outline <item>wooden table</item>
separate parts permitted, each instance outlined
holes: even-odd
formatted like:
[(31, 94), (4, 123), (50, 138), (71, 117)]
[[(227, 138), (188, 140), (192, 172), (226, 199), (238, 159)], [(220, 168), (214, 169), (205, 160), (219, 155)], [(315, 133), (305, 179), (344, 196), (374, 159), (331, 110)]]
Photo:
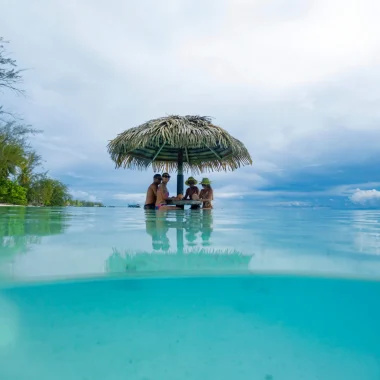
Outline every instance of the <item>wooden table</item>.
[(183, 207), (187, 205), (191, 206), (196, 205), (200, 207), (202, 205), (202, 201), (198, 200), (181, 200), (167, 199), (167, 204), (170, 205), (174, 205), (183, 209), (185, 208)]

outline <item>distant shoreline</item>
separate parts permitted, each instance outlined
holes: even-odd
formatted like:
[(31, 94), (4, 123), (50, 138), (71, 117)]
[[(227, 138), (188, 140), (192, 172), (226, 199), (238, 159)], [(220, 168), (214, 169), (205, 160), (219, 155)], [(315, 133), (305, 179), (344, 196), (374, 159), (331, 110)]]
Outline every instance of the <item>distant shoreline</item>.
[[(44, 206), (26, 205), (20, 205), (10, 204), (0, 203), (0, 207), (33, 207), (48, 208), (52, 206)], [(57, 207), (80, 207), (87, 208), (92, 207), (99, 208), (112, 207), (116, 207), (114, 206), (77, 206), (73, 206), (67, 205), (69, 206), (54, 206)]]
[(12, 207), (10, 206), (19, 207), (26, 207), (28, 206), (20, 205), (8, 204), (0, 203), (0, 207)]

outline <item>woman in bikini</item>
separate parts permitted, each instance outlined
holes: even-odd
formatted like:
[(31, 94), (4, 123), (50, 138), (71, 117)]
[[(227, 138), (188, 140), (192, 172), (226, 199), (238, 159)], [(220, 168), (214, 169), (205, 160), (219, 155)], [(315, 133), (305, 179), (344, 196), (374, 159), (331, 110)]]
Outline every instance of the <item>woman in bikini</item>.
[[(185, 196), (184, 196), (183, 200), (195, 200), (199, 199), (199, 188), (196, 186), (197, 182), (193, 177), (189, 177), (185, 183), (186, 186), (189, 186), (186, 190)], [(192, 209), (197, 209), (200, 207), (196, 205), (192, 205), (191, 208)]]
[(203, 202), (202, 210), (203, 209), (213, 209), (211, 201), (213, 200), (213, 190), (211, 187), (211, 181), (207, 178), (203, 178), (200, 184), (202, 185), (202, 189), (200, 192), (199, 197)]
[(196, 186), (197, 182), (193, 177), (189, 177), (185, 183), (186, 186), (189, 186), (186, 190), (185, 196), (184, 196), (183, 200), (187, 200), (187, 199), (191, 200), (194, 194), (199, 195), (199, 188)]
[(162, 173), (162, 181), (157, 190), (157, 197), (155, 206), (156, 210), (177, 210), (181, 209), (175, 206), (167, 205), (167, 200), (170, 199), (169, 196), (169, 192), (167, 188), (167, 183), (168, 183), (170, 179), (170, 175), (168, 173), (164, 173), (163, 175)]

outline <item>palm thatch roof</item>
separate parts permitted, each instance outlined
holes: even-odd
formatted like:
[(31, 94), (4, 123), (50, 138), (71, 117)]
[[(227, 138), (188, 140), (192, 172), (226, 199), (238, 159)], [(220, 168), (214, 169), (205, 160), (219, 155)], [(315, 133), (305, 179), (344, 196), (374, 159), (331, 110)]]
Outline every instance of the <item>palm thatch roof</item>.
[(252, 160), (243, 143), (233, 137), (225, 130), (211, 122), (211, 118), (202, 116), (181, 116), (173, 115), (148, 121), (140, 126), (129, 129), (120, 134), (108, 143), (108, 150), (117, 168), (147, 169), (152, 164), (154, 171), (171, 170), (177, 170), (179, 150), (182, 152), (184, 170), (198, 173), (208, 171), (221, 171), (234, 170), (242, 166), (252, 164)]

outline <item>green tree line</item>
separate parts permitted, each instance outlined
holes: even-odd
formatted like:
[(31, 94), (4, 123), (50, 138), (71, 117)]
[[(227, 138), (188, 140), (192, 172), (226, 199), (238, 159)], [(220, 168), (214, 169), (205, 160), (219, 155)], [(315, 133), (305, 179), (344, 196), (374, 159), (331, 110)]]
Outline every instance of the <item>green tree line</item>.
[[(5, 110), (4, 106), (0, 104), (0, 203), (21, 205), (56, 206), (64, 206), (74, 202), (70, 194), (66, 185), (56, 179), (50, 178), (46, 172), (37, 172), (42, 165), (42, 159), (30, 144), (30, 137), (41, 132), (24, 123), (10, 112)], [(23, 90), (18, 89), (18, 85), (22, 79), (22, 70), (18, 70), (16, 61), (8, 57), (5, 48), (6, 41), (0, 36), (0, 97), (6, 91), (13, 91), (19, 94), (23, 94)]]
[(69, 200), (67, 204), (70, 206), (77, 207), (104, 207), (104, 205), (100, 202), (94, 202), (82, 200)]

